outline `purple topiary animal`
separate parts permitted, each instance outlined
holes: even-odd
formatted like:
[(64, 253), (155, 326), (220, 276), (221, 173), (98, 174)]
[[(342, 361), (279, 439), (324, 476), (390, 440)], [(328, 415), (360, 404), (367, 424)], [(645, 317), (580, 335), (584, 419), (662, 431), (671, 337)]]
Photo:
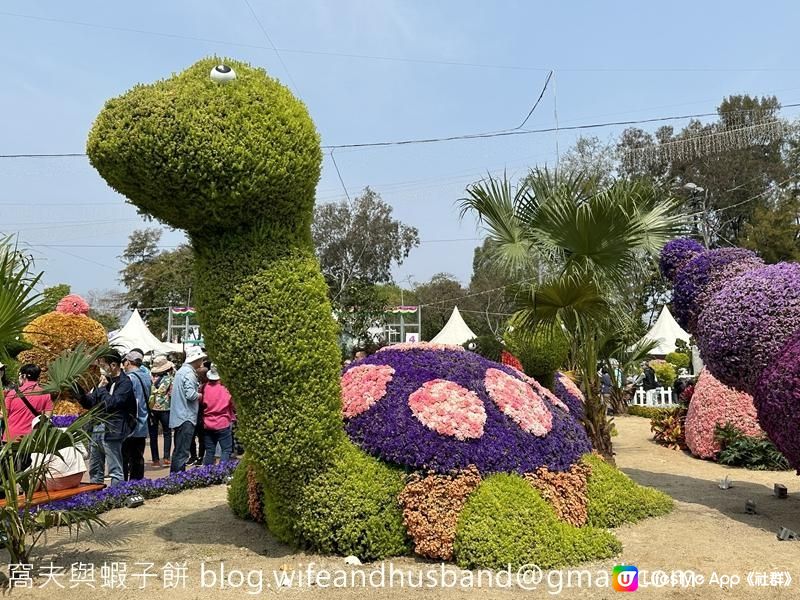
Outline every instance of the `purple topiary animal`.
[[(751, 252), (743, 249), (725, 249), (701, 252), (671, 271), (675, 289), (674, 306), (676, 314), (682, 316), (683, 322), (697, 338), (701, 356), (710, 372), (724, 384), (748, 393), (754, 397), (759, 423), (791, 465), (800, 471), (800, 396), (797, 392), (800, 379), (800, 265), (792, 263), (766, 265)], [(674, 240), (664, 248), (667, 259), (675, 254), (674, 247), (686, 247), (685, 240)]]

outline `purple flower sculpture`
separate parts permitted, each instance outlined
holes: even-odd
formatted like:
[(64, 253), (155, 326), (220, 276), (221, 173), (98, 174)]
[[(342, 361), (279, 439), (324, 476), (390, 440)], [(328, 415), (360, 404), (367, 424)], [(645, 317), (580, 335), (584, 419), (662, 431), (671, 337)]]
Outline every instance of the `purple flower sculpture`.
[(512, 367), (496, 363), (461, 348), (421, 344), (413, 346), (391, 346), (349, 366), (342, 376), (343, 408), (346, 430), (351, 440), (365, 451), (385, 461), (416, 470), (430, 470), (443, 474), (475, 465), (481, 473), (506, 472), (531, 473), (544, 466), (553, 471), (566, 471), (590, 450), (590, 443), (578, 416), (568, 405)]
[(684, 265), (697, 255), (705, 251), (705, 249), (701, 244), (694, 240), (686, 238), (680, 238), (667, 243), (662, 250), (660, 258), (660, 269), (663, 276), (668, 280), (673, 281), (676, 274)]
[(715, 377), (727, 385), (755, 395), (758, 380), (762, 372), (772, 361), (779, 360), (781, 349), (791, 336), (800, 329), (800, 264), (780, 263), (747, 272), (733, 279), (709, 300), (699, 319), (697, 331), (701, 356)]
[(778, 357), (765, 368), (758, 383), (754, 398), (760, 424), (791, 465), (800, 471), (800, 331), (796, 331), (785, 346), (781, 350)]
[(686, 262), (674, 276), (674, 290), (672, 302), (673, 313), (678, 323), (690, 333), (696, 333), (697, 320), (710, 296), (719, 289), (721, 285), (737, 275), (759, 267), (765, 264), (752, 251), (739, 248), (725, 248), (699, 253)]

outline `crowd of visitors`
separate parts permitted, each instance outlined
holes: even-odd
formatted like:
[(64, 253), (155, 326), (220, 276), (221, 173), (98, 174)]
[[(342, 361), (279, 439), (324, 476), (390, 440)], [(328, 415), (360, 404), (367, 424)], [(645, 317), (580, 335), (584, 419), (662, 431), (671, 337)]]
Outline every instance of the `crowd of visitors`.
[[(222, 383), (218, 370), (201, 348), (189, 348), (180, 369), (166, 356), (155, 356), (149, 369), (145, 362), (145, 353), (137, 347), (123, 355), (112, 349), (98, 361), (101, 375), (99, 383), (89, 391), (81, 389), (77, 401), (87, 410), (98, 407), (98, 420), (91, 430), (92, 443), (89, 453), (89, 475), (91, 483), (103, 483), (107, 475), (112, 486), (122, 481), (143, 479), (145, 471), (145, 449), (149, 438), (153, 467), (169, 466), (171, 473), (182, 471), (189, 464), (214, 464), (218, 449), (220, 461), (228, 461), (235, 452), (233, 429), (235, 412), (231, 395)], [(0, 375), (8, 422), (2, 433), (3, 443), (31, 433), (41, 415), (50, 416), (53, 411), (52, 398), (39, 387), (41, 368), (32, 364), (23, 365), (19, 371), (18, 386), (10, 382), (5, 364), (0, 363)], [(163, 453), (159, 447), (159, 431), (163, 436)], [(199, 447), (195, 450), (194, 441), (199, 440)]]

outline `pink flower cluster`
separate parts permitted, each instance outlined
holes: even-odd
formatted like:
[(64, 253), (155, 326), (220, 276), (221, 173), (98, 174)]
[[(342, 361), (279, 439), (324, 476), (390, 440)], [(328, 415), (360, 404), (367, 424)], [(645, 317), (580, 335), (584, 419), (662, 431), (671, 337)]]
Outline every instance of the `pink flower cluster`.
[(763, 437), (764, 433), (758, 423), (753, 398), (744, 392), (740, 392), (726, 386), (716, 379), (708, 370), (704, 369), (698, 379), (690, 403), (685, 424), (686, 443), (692, 453), (701, 458), (715, 458), (721, 447), (714, 437), (716, 425), (725, 426), (728, 422), (748, 436)]
[(67, 295), (59, 301), (56, 307), (56, 312), (65, 314), (82, 315), (88, 315), (90, 308), (87, 302), (80, 295)]
[(581, 390), (569, 376), (561, 372), (557, 372), (556, 377), (557, 381), (565, 388), (567, 392), (573, 395), (577, 398), (581, 400), (581, 402), (585, 402), (585, 398), (583, 393)]
[(484, 382), (488, 394), (501, 411), (519, 425), (523, 430), (540, 437), (545, 436), (552, 428), (553, 417), (540, 395), (537, 394), (529, 384), (498, 369), (491, 368), (486, 371)]
[(458, 351), (467, 351), (461, 346), (457, 345), (443, 344), (427, 342), (412, 342), (406, 343), (404, 342), (382, 347), (376, 351), (379, 352), (388, 351), (429, 350), (447, 351), (449, 350)]
[(352, 418), (364, 412), (386, 395), (387, 387), (396, 371), (389, 365), (360, 365), (350, 369), (341, 377), (342, 401), (342, 411), (344, 418)]
[(547, 399), (552, 404), (562, 409), (566, 412), (570, 412), (568, 406), (559, 399), (556, 395), (533, 378), (529, 376), (519, 369), (507, 364), (509, 366), (518, 374), (520, 378), (531, 386), (537, 394)]
[(448, 435), (460, 440), (480, 438), (483, 434), (487, 416), (481, 399), (473, 392), (451, 381), (443, 379), (435, 379), (425, 383), (408, 397), (408, 404), (415, 417), (426, 426), (441, 435)]

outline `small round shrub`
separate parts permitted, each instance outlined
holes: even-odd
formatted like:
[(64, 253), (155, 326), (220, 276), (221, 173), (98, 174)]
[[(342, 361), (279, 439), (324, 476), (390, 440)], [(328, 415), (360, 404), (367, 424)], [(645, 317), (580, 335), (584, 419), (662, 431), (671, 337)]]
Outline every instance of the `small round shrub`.
[(340, 448), (332, 466), (303, 489), (305, 494), (299, 507), (295, 527), (304, 543), (319, 552), (358, 556), (361, 560), (377, 560), (410, 552), (410, 543), (403, 521), (403, 516), (398, 497), (404, 485), (404, 474), (402, 470), (391, 467), (365, 454), (348, 442)]
[(506, 343), (510, 352), (516, 356), (522, 364), (524, 372), (546, 387), (552, 389), (554, 385), (554, 377), (557, 370), (563, 366), (566, 361), (569, 351), (569, 342), (562, 333), (554, 332), (548, 335), (538, 333), (532, 336), (526, 335), (518, 329), (506, 336)]
[(465, 349), (472, 351), (492, 361), (499, 362), (503, 351), (503, 344), (494, 335), (483, 335), (470, 340), (463, 345)]
[(764, 434), (758, 424), (753, 398), (747, 394), (728, 387), (720, 382), (705, 368), (700, 375), (696, 384), (685, 422), (686, 442), (693, 455), (706, 459), (715, 458), (720, 449), (720, 444), (715, 438), (716, 427), (730, 424), (748, 436), (760, 437)]
[(553, 510), (529, 482), (517, 475), (497, 474), (484, 480), (475, 492), (470, 496), (458, 522), (454, 548), (457, 565), (467, 569), (482, 568), (504, 569), (509, 565), (513, 568), (530, 563), (546, 569), (614, 556), (621, 551), (621, 544), (610, 532), (589, 527), (578, 528), (558, 520)]
[(751, 251), (739, 248), (722, 248), (698, 254), (683, 266), (676, 276), (672, 301), (673, 313), (677, 322), (690, 333), (697, 333), (697, 320), (711, 297), (705, 289), (710, 286), (709, 292), (716, 292), (734, 276), (763, 266), (763, 262)]
[(658, 383), (663, 387), (671, 387), (674, 383), (677, 377), (677, 372), (675, 366), (664, 360), (656, 359), (649, 362), (655, 373)]
[(588, 482), (588, 524), (595, 527), (604, 528), (617, 527), (625, 523), (634, 523), (648, 517), (659, 516), (670, 512), (673, 507), (673, 501), (669, 496), (655, 489), (638, 485), (626, 475), (597, 456), (587, 454), (583, 459), (592, 469)]
[(760, 423), (770, 439), (785, 457), (791, 466), (800, 472), (800, 396), (798, 392), (800, 388), (800, 332), (795, 332), (778, 356), (764, 371), (755, 391), (755, 402)]
[(679, 270), (688, 262), (697, 255), (705, 251), (704, 246), (698, 242), (694, 240), (686, 238), (680, 238), (668, 242), (661, 251), (659, 266), (662, 274), (667, 279), (672, 281)]
[(228, 503), (232, 511), (238, 518), (245, 519), (250, 518), (248, 507), (248, 494), (247, 465), (246, 458), (244, 457), (239, 462), (232, 475), (232, 480), (229, 485), (227, 491), (227, 495)]
[(690, 357), (686, 354), (679, 352), (671, 352), (666, 355), (665, 360), (669, 363), (674, 366), (676, 370), (683, 368), (688, 369), (691, 363)]
[(700, 353), (708, 369), (724, 384), (752, 394), (764, 368), (773, 361), (779, 359), (782, 348), (792, 334), (800, 329), (800, 264), (778, 263), (747, 272), (732, 280), (723, 289), (710, 299), (698, 322), (698, 336)]

